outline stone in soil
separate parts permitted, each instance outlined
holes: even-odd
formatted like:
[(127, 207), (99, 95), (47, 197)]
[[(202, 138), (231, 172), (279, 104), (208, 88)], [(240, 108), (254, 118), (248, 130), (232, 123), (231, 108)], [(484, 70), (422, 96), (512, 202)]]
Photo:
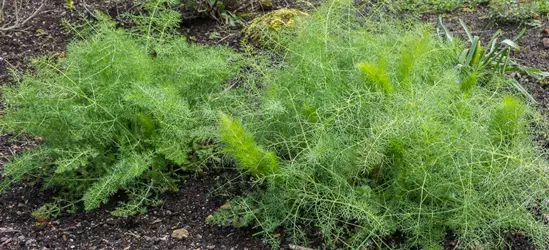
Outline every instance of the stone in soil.
[(177, 239), (179, 240), (188, 238), (190, 234), (189, 231), (183, 228), (172, 231), (172, 238)]

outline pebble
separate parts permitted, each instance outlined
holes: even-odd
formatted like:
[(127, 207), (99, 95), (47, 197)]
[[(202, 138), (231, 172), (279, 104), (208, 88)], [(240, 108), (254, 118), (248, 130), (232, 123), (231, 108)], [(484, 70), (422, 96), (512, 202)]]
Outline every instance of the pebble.
[(36, 245), (36, 240), (34, 239), (30, 239), (25, 242), (25, 247), (29, 248), (29, 249), (34, 246)]
[(180, 240), (186, 238), (188, 238), (190, 234), (189, 231), (183, 228), (179, 228), (181, 229), (174, 230), (171, 235), (172, 237), (172, 238)]
[(544, 48), (549, 49), (549, 38), (543, 38), (542, 42), (543, 41)]

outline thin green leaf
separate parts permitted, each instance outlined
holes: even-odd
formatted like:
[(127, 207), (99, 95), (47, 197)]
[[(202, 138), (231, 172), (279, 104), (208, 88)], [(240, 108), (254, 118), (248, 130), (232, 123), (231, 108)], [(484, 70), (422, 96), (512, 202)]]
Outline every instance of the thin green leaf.
[(519, 50), (520, 48), (516, 43), (508, 39), (506, 39), (502, 41), (501, 44), (506, 45), (516, 50)]
[(521, 38), (522, 38), (522, 37), (525, 33), (527, 29), (525, 28), (523, 28), (519, 33), (518, 35), (513, 38), (513, 41), (516, 42)]
[(474, 41), (472, 34), (466, 24), (465, 24), (463, 20), (459, 19), (459, 21), (462, 27), (463, 27), (470, 42), (474, 44), (473, 39)]
[(446, 38), (451, 42), (453, 42), (453, 36), (448, 29), (444, 24), (442, 18), (442, 16), (439, 16), (439, 24), (444, 31), (445, 33)]

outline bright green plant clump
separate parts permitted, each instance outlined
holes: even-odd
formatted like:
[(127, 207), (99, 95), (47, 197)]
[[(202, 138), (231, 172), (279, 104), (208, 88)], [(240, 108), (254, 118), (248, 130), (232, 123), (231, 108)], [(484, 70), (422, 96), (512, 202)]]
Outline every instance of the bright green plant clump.
[[(327, 249), (367, 249), (371, 247), (407, 249), (415, 245), (425, 249), (442, 249), (445, 237), (457, 237), (458, 249), (502, 249), (505, 244), (505, 232), (512, 231), (525, 233), (541, 249), (548, 248), (549, 230), (540, 215), (549, 212), (546, 203), (549, 174), (546, 170), (545, 154), (533, 141), (532, 126), (538, 124), (539, 115), (516, 93), (509, 93), (509, 82), (496, 72), (490, 77), (479, 78), (482, 84), (470, 84), (465, 94), (461, 83), (469, 76), (460, 72), (454, 48), (459, 45), (438, 37), (429, 27), (420, 25), (388, 24), (364, 20), (356, 21), (352, 5), (334, 1), (313, 15), (291, 36), (284, 36), (279, 40), (283, 51), (272, 57), (283, 59), (283, 65), (269, 69), (260, 66), (262, 77), (251, 79), (244, 92), (254, 92), (253, 97), (242, 96), (233, 100), (249, 100), (247, 108), (235, 112), (244, 126), (223, 118), (221, 127), (234, 127), (229, 137), (222, 131), (225, 150), (246, 170), (255, 165), (269, 166), (270, 162), (277, 162), (277, 171), (263, 171), (262, 188), (255, 193), (234, 199), (229, 209), (222, 209), (210, 221), (225, 224), (259, 226), (267, 239), (280, 229), (295, 242), (306, 245), (311, 238), (322, 238)], [(385, 240), (398, 232), (409, 240), (403, 245), (386, 245)], [(274, 161), (267, 152), (275, 152)]]
[(138, 39), (126, 32), (106, 27), (84, 41), (73, 43), (69, 46), (66, 58), (57, 61), (50, 59), (40, 59), (35, 62), (36, 73), (23, 76), (18, 86), (2, 88), (6, 106), (2, 123), (6, 132), (23, 133), (43, 138), (43, 145), (18, 157), (4, 167), (3, 175), (5, 179), (2, 188), (7, 188), (10, 184), (31, 176), (43, 181), (44, 188), (58, 188), (61, 200), (73, 205), (82, 200), (86, 210), (97, 208), (116, 192), (125, 191), (129, 197), (128, 202), (114, 213), (121, 215), (142, 211), (143, 206), (151, 203), (153, 195), (175, 187), (174, 170), (196, 170), (200, 167), (193, 160), (190, 154), (202, 148), (215, 134), (215, 115), (209, 115), (207, 104), (212, 95), (221, 90), (225, 81), (234, 74), (238, 67), (232, 59), (234, 55), (230, 50), (223, 48), (207, 48), (189, 44), (183, 39), (172, 39), (168, 42), (155, 42), (147, 38)]
[(246, 132), (240, 123), (223, 114), (221, 120), (221, 141), (227, 144), (226, 153), (241, 161), (238, 163), (244, 168), (250, 171), (251, 173), (259, 175), (276, 173), (279, 169), (274, 153), (270, 152), (267, 152), (255, 143), (253, 136)]

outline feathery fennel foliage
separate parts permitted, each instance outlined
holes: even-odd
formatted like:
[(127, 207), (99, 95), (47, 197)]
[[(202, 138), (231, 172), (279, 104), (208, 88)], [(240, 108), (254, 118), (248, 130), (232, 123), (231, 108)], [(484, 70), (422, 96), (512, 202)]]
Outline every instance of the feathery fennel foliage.
[(279, 171), (279, 167), (275, 155), (271, 152), (267, 152), (255, 143), (253, 136), (246, 132), (240, 123), (224, 114), (221, 115), (220, 134), (220, 141), (228, 145), (224, 148), (226, 153), (238, 160), (240, 166), (254, 174), (261, 175), (273, 174)]
[[(535, 110), (520, 100), (520, 95), (508, 91), (508, 81), (500, 75), (481, 79), (483, 88), (476, 84), (469, 84), (464, 95), (463, 76), (455, 66), (454, 45), (437, 37), (430, 27), (419, 25), (389, 24), (362, 17), (358, 20), (350, 1), (331, 1), (304, 22), (292, 36), (283, 36), (277, 41), (283, 50), (272, 56), (283, 60), (281, 67), (266, 68), (258, 66), (261, 76), (251, 75), (242, 96), (232, 98), (243, 101), (241, 110), (233, 110), (235, 116), (241, 119), (247, 131), (238, 130), (239, 138), (254, 138), (252, 147), (275, 153), (279, 168), (276, 174), (263, 173), (266, 180), (255, 193), (232, 200), (230, 209), (222, 209), (209, 221), (240, 226), (253, 225), (259, 227), (266, 238), (276, 241), (271, 235), (280, 229), (295, 242), (306, 245), (311, 237), (323, 239), (325, 247), (330, 249), (395, 248), (406, 249), (415, 245), (427, 249), (441, 249), (448, 232), (456, 236), (459, 249), (501, 249), (505, 244), (504, 235), (507, 230), (523, 232), (542, 249), (548, 246), (549, 232), (540, 214), (549, 212), (547, 205), (549, 174), (546, 170), (546, 153), (534, 143), (536, 129), (542, 127), (541, 119)], [(237, 143), (224, 143), (225, 150), (238, 161), (242, 160), (245, 149)], [(397, 232), (404, 234), (408, 240), (403, 245), (391, 246), (384, 240)], [(264, 157), (245, 158), (261, 165)], [(232, 126), (224, 119), (221, 126)]]
[(191, 160), (190, 153), (201, 148), (196, 146), (215, 137), (215, 117), (206, 112), (212, 95), (223, 89), (223, 83), (239, 69), (234, 54), (227, 48), (208, 48), (188, 44), (183, 38), (173, 38), (163, 41), (146, 38), (137, 38), (129, 33), (102, 25), (93, 36), (69, 45), (66, 58), (57, 61), (43, 57), (33, 62), (37, 72), (22, 77), (18, 86), (3, 87), (3, 94), (6, 104), (2, 124), (5, 132), (24, 133), (43, 138), (43, 144), (37, 149), (25, 153), (6, 165), (3, 172), (5, 180), (1, 187), (6, 188), (12, 183), (32, 176), (42, 180), (45, 188), (59, 188), (61, 196), (72, 203), (83, 202), (85, 210), (97, 208), (116, 192), (125, 191), (130, 199), (114, 214), (125, 215), (141, 211), (154, 200), (155, 195), (167, 190), (176, 188), (174, 174), (175, 169), (199, 170), (201, 166)]

